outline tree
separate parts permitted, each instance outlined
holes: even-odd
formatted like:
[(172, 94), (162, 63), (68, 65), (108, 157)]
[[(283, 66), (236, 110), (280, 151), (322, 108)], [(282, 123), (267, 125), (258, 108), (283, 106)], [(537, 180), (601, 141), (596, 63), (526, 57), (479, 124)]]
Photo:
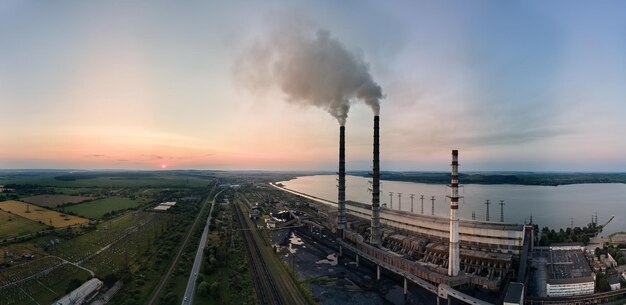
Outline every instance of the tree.
[(208, 296), (211, 288), (209, 283), (205, 281), (202, 281), (198, 286), (198, 294), (200, 294), (202, 296)]
[(198, 284), (204, 281), (205, 281), (204, 275), (202, 274), (198, 274), (196, 281), (196, 284)]
[(601, 248), (597, 247), (596, 246), (594, 253), (596, 257), (599, 257), (602, 253), (603, 255), (603, 252)]
[(120, 279), (119, 275), (118, 275), (114, 273), (109, 273), (111, 274), (107, 274), (103, 279), (103, 282), (108, 286), (112, 285)]
[(605, 278), (601, 278), (597, 283), (598, 292), (606, 292), (611, 290), (610, 286), (607, 279)]
[(177, 302), (177, 297), (173, 292), (169, 292), (163, 297), (162, 302), (161, 304), (168, 305), (175, 305), (179, 302)]
[(216, 266), (217, 262), (217, 260), (212, 254), (209, 258), (209, 264), (212, 269)]
[(210, 286), (210, 293), (213, 295), (217, 295), (217, 292), (219, 288), (219, 284), (216, 280), (216, 282), (213, 282)]

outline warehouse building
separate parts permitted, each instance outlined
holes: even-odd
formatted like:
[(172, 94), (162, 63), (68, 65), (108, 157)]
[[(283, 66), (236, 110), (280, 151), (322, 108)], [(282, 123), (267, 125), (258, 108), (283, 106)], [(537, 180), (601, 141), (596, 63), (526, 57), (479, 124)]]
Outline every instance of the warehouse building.
[(595, 285), (595, 275), (592, 271), (584, 253), (584, 246), (576, 244), (554, 244), (543, 252), (547, 257), (547, 276), (546, 291), (548, 297), (557, 297), (593, 294)]
[(55, 302), (51, 305), (76, 305), (85, 304), (89, 303), (98, 292), (101, 288), (103, 286), (103, 282), (96, 278), (92, 278), (71, 292)]

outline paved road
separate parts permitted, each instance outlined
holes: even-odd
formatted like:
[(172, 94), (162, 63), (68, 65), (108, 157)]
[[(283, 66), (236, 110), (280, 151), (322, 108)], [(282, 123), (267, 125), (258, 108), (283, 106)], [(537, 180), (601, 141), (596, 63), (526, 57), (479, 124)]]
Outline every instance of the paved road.
[(182, 305), (193, 304), (193, 296), (195, 291), (197, 275), (200, 270), (204, 253), (204, 249), (206, 244), (214, 206), (217, 196), (225, 190), (222, 190), (215, 195), (212, 202), (211, 206), (204, 229), (198, 247), (193, 266), (190, 273), (186, 290), (183, 298)]
[[(204, 202), (201, 210), (196, 217), (193, 223), (184, 240), (165, 275), (161, 279), (147, 304), (148, 305), (152, 305), (156, 304), (157, 299), (170, 276), (173, 272), (178, 263), (179, 258), (186, 247), (189, 240), (192, 234), (195, 230), (198, 223), (203, 210), (205, 209), (206, 205), (207, 198)], [(214, 202), (217, 195), (216, 194), (212, 201)]]

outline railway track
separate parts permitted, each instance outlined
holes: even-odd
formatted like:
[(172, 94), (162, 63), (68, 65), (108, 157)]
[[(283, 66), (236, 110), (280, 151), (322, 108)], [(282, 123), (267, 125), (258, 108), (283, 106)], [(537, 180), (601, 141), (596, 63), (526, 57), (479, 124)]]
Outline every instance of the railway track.
[(277, 288), (276, 284), (269, 271), (269, 269), (259, 249), (257, 244), (252, 236), (253, 232), (249, 230), (243, 230), (247, 227), (245, 217), (238, 203), (236, 201), (234, 205), (236, 211), (236, 215), (245, 248), (245, 252), (251, 269), (255, 286), (260, 304), (274, 304), (281, 305), (285, 303)]

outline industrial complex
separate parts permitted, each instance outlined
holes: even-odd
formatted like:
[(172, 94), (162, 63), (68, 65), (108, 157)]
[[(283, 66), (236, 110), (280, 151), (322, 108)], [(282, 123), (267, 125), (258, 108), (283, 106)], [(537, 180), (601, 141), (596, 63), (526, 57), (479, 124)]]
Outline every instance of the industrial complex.
[[(339, 150), (338, 193), (337, 202), (329, 201), (293, 191), (280, 186), (275, 187), (324, 203), (319, 208), (323, 225), (335, 233), (340, 247), (340, 256), (348, 256), (358, 260), (366, 260), (376, 265), (378, 279), (381, 268), (401, 276), (404, 280), (405, 295), (408, 282), (412, 282), (438, 295), (437, 300), (458, 300), (470, 304), (491, 304), (462, 292), (477, 288), (502, 293), (503, 297), (499, 302), (506, 304), (549, 304), (562, 301), (558, 298), (575, 298), (579, 296), (593, 296), (597, 280), (590, 266), (592, 258), (581, 244), (556, 244), (549, 247), (533, 247), (534, 227), (530, 225), (503, 222), (503, 217), (498, 221), (459, 220), (459, 150), (452, 150), (450, 182), (448, 186), (450, 211), (449, 217), (442, 217), (424, 213), (423, 204), (419, 212), (401, 210), (399, 197), (397, 210), (393, 208), (392, 202), (388, 205), (380, 203), (380, 163), (379, 116), (375, 116), (373, 138), (373, 170), (371, 174), (371, 204), (346, 200), (345, 170), (345, 126), (340, 126)], [(528, 288), (529, 283), (538, 288), (531, 293)]]

